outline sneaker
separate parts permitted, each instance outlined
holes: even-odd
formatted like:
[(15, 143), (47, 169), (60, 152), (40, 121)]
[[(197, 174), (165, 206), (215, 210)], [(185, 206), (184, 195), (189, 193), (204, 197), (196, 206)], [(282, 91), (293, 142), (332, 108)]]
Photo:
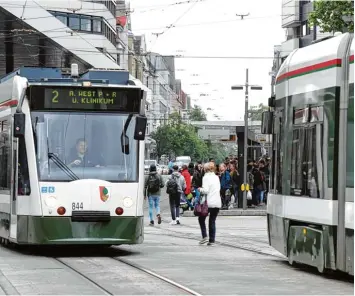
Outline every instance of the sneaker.
[(161, 224), (162, 222), (161, 216), (159, 213), (157, 216), (158, 220), (158, 224)]
[(154, 226), (154, 221), (150, 221), (149, 226)]
[(198, 243), (202, 245), (203, 244), (207, 243), (208, 242), (208, 238), (206, 238), (208, 237), (204, 238)]
[(178, 223), (174, 220), (173, 220), (168, 224), (172, 225), (176, 225)]
[(216, 244), (213, 242), (208, 242), (207, 245), (210, 246), (214, 246)]

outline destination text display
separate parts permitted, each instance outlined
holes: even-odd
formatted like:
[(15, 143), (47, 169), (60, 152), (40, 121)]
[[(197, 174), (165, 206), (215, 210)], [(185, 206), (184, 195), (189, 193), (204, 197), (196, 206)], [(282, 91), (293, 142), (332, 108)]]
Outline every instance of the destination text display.
[(75, 87), (59, 86), (61, 87), (31, 86), (30, 97), (31, 105), (37, 109), (69, 110), (91, 110), (135, 112), (139, 112), (139, 110), (141, 99), (141, 90), (132, 88), (103, 88)]

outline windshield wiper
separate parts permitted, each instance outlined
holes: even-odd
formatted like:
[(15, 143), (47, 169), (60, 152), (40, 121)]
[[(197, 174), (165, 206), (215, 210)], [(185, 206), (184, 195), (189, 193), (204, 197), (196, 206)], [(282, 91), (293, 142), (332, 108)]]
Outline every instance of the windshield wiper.
[(64, 162), (58, 157), (53, 153), (48, 152), (48, 159), (50, 159), (63, 171), (73, 180), (79, 180), (79, 178)]

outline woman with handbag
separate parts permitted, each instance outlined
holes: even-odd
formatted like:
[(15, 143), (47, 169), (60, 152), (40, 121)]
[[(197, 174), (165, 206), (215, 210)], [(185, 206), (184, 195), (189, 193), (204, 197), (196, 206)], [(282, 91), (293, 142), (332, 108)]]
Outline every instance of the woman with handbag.
[[(204, 202), (202, 207), (197, 206), (197, 212), (197, 213), (202, 235), (202, 239), (199, 244), (204, 244), (208, 242), (208, 245), (212, 246), (215, 242), (216, 230), (216, 219), (218, 215), (219, 211), (221, 207), (220, 186), (220, 181), (219, 177), (215, 173), (215, 164), (211, 162), (204, 165), (205, 174), (202, 180), (202, 186), (198, 189), (202, 195), (205, 195), (205, 198), (200, 198), (200, 206)], [(207, 238), (207, 234), (205, 221), (208, 214), (210, 214), (209, 221), (209, 239)], [(205, 208), (208, 207), (208, 210)], [(198, 209), (201, 209), (200, 212)]]

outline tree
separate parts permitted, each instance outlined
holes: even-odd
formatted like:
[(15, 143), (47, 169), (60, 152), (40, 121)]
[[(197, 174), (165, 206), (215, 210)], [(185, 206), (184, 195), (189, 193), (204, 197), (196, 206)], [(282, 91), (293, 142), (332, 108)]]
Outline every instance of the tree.
[(159, 127), (156, 131), (152, 133), (151, 137), (156, 141), (158, 157), (165, 154), (170, 157), (175, 157), (181, 155), (186, 155), (190, 156), (194, 160), (200, 160), (205, 159), (208, 155), (208, 148), (205, 142), (199, 139), (195, 129), (192, 125), (186, 124), (182, 122), (180, 116), (177, 114), (172, 114), (169, 119), (169, 123), (165, 125)]
[(253, 121), (261, 121), (262, 119), (262, 114), (263, 112), (268, 110), (269, 108), (269, 107), (261, 103), (257, 106), (251, 106), (249, 109), (250, 113), (249, 114), (249, 119)]
[(192, 121), (207, 121), (207, 116), (205, 112), (199, 106), (195, 105), (189, 112), (189, 119)]
[(322, 32), (328, 32), (332, 33), (337, 32), (354, 32), (354, 1), (328, 1), (320, 0), (314, 2), (314, 10), (309, 15), (309, 21), (310, 25), (317, 25), (321, 28)]

